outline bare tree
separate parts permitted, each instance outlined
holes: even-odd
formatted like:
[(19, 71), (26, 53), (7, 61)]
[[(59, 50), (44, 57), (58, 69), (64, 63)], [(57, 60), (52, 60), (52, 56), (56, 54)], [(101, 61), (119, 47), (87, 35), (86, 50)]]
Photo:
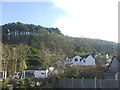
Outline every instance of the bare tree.
[(27, 68), (26, 62), (27, 58), (27, 55), (30, 53), (29, 48), (27, 45), (20, 44), (16, 47), (17, 53), (17, 69), (20, 73), (20, 78), (22, 78), (24, 70)]

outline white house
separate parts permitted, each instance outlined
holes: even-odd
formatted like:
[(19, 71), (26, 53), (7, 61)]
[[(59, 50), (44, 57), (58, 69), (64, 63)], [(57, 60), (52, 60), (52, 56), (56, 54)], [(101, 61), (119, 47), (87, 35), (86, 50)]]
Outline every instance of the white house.
[(58, 74), (58, 70), (54, 69), (54, 67), (49, 67), (49, 69), (43, 69), (39, 68), (35, 70), (25, 70), (23, 76), (23, 78), (29, 77), (32, 78), (47, 78), (49, 74)]
[(99, 56), (100, 57), (104, 57), (100, 54), (102, 53), (99, 53), (94, 56), (95, 58)]
[(70, 66), (77, 65), (85, 66), (90, 65), (96, 65), (95, 60), (89, 53), (88, 55), (82, 56), (77, 55), (72, 57), (73, 58), (68, 58), (67, 56), (65, 63), (65, 64), (69, 64)]
[(37, 69), (39, 70), (25, 70), (24, 73), (24, 78), (27, 77), (42, 78), (44, 78), (48, 77), (48, 70), (41, 70)]
[(35, 78), (46, 78), (48, 75), (48, 70), (39, 70), (41, 71), (36, 71), (34, 72)]

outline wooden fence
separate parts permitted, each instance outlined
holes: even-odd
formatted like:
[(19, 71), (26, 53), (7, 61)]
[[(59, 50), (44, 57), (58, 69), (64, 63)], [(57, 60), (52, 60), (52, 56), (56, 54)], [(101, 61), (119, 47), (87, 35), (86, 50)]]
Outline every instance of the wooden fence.
[(68, 78), (63, 78), (57, 79), (53, 78), (55, 79), (49, 78), (45, 78), (47, 79), (33, 79), (33, 81), (38, 82), (42, 82), (44, 85), (41, 87), (48, 88), (118, 88), (118, 80), (112, 79), (95, 79), (97, 78), (93, 79), (87, 79), (81, 78), (83, 79)]
[(73, 79), (67, 78), (65, 79), (59, 79), (58, 82), (58, 86), (56, 87), (61, 88), (118, 88), (118, 81), (113, 79), (77, 79), (71, 78)]

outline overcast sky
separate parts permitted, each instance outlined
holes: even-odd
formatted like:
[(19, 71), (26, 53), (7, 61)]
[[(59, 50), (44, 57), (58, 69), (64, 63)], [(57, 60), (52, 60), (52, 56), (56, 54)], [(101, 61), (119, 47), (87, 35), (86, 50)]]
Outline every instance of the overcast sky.
[[(118, 1), (120, 0), (50, 0), (46, 0), (46, 2), (43, 2), (40, 0), (36, 0), (37, 3), (32, 3), (34, 2), (28, 3), (31, 1), (29, 0), (25, 0), (29, 2), (25, 3), (19, 3), (21, 2), (15, 3), (14, 4), (15, 0), (11, 0), (14, 2), (4, 2), (8, 0), (3, 0), (4, 3), (2, 3), (2, 16), (3, 14), (2, 24), (12, 22), (16, 22), (20, 21), (24, 23), (29, 23), (42, 25), (46, 27), (55, 27), (59, 28), (62, 32), (64, 34), (69, 36), (78, 37), (84, 37), (101, 39), (111, 41), (118, 42)], [(38, 1), (41, 1), (41, 2), (38, 3)]]

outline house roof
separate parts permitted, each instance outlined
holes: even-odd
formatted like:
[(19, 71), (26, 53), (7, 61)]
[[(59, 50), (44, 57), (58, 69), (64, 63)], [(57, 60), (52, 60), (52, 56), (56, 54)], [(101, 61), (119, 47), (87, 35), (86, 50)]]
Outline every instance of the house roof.
[(120, 62), (120, 55), (119, 55), (115, 57), (117, 58), (116, 59)]
[(115, 57), (117, 59), (120, 64), (120, 56), (113, 56), (112, 60), (111, 61), (108, 66), (109, 68), (114, 59)]
[(86, 58), (91, 54), (87, 54), (89, 55), (81, 56), (79, 57)]
[[(87, 54), (89, 55), (80, 56), (82, 58), (86, 58), (91, 54)], [(71, 57), (67, 57), (69, 58), (72, 58), (76, 56), (78, 56), (80, 55), (75, 55)]]
[(78, 55), (73, 55), (72, 57), (68, 57), (68, 58), (72, 58), (76, 56), (80, 56)]
[(39, 67), (41, 66), (38, 66), (34, 67), (29, 67), (26, 69), (24, 70), (47, 70), (44, 68)]

